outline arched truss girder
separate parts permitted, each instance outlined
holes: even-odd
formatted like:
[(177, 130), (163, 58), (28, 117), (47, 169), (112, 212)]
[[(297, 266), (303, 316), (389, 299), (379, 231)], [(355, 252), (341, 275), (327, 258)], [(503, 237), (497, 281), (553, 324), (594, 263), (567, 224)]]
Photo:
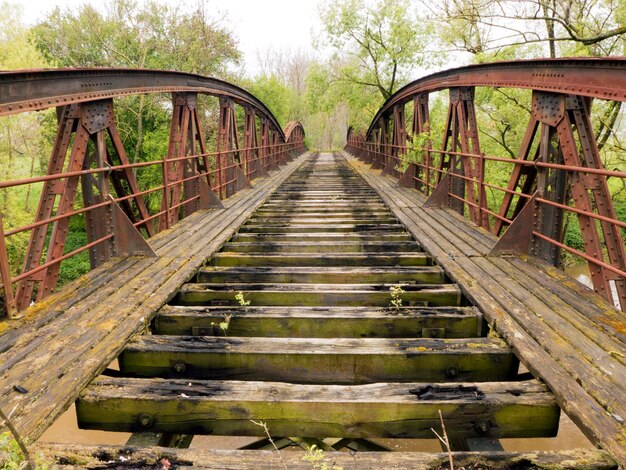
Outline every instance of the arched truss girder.
[(140, 94), (188, 92), (231, 98), (239, 105), (253, 107), (259, 116), (267, 117), (273, 131), (277, 132), (285, 142), (285, 135), (278, 122), (271, 112), (260, 100), (240, 87), (218, 79), (180, 72), (142, 69), (123, 69), (91, 68), (81, 69), (30, 70), (6, 72), (0, 72), (0, 116), (14, 114), (83, 102)]
[(399, 90), (386, 101), (375, 116), (366, 134), (368, 139), (382, 117), (391, 115), (395, 106), (406, 103), (419, 94), (461, 87), (502, 87), (532, 89), (532, 90), (567, 94), (618, 101), (626, 101), (626, 57), (596, 58), (574, 58), (546, 59), (507, 61), (470, 65), (438, 72), (411, 82)]
[[(388, 99), (377, 113), (364, 136), (349, 130), (347, 148), (376, 168), (400, 177), (399, 183), (422, 190), (430, 196), (429, 204), (448, 207), (469, 217), (476, 224), (499, 235), (506, 231), (492, 253), (531, 253), (556, 265), (561, 264), (561, 252), (565, 249), (588, 261), (594, 289), (610, 301), (616, 301), (626, 311), (626, 250), (621, 232), (626, 226), (618, 219), (607, 180), (614, 177), (626, 182), (626, 172), (605, 170), (591, 120), (592, 99), (601, 99), (616, 102), (626, 102), (626, 57), (594, 58), (576, 58), (524, 60), (471, 65), (443, 71), (419, 79), (403, 87)], [(507, 88), (532, 90), (532, 99), (526, 132), (514, 158), (486, 155), (480, 150), (480, 127), (474, 105), (475, 87)], [(434, 136), (430, 130), (428, 98), (431, 92), (449, 90), (448, 112), (442, 136)], [(564, 244), (567, 213), (578, 218), (585, 249), (576, 250)], [(511, 171), (506, 189), (486, 180), (486, 166), (498, 163), (509, 163)], [(502, 191), (502, 202), (486, 200), (489, 191)], [(422, 141), (409, 157), (406, 151), (415, 137)], [(405, 108), (412, 101), (412, 123), (405, 120)], [(434, 137), (441, 139), (433, 145)]]

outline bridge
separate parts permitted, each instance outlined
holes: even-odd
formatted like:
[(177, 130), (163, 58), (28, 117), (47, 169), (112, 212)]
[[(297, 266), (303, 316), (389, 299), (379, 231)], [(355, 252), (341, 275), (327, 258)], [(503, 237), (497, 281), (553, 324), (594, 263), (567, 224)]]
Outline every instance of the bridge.
[[(40, 199), (31, 221), (0, 220), (0, 263), (4, 308), (0, 322), (0, 428), (62, 468), (157, 465), (164, 459), (178, 467), (213, 468), (562, 468), (601, 469), (626, 467), (626, 316), (626, 258), (623, 235), (626, 224), (617, 215), (610, 187), (626, 183), (626, 172), (604, 168), (594, 134), (592, 100), (626, 101), (626, 59), (582, 58), (504, 62), (468, 66), (432, 74), (400, 89), (382, 106), (364, 135), (350, 129), (343, 152), (309, 152), (304, 145), (305, 129), (296, 121), (282, 128), (264, 104), (240, 87), (215, 79), (177, 72), (105, 69), (0, 72), (0, 113), (4, 118), (56, 107), (58, 128), (46, 175), (0, 181), (1, 191), (31, 191)], [(167, 155), (147, 163), (129, 160), (115, 118), (116, 101), (132, 95), (170, 94), (171, 122)], [(528, 89), (530, 120), (515, 157), (483, 154), (475, 108), (476, 89)], [(50, 445), (36, 441), (74, 402), (80, 428), (133, 433), (126, 446)], [(501, 439), (553, 437), (564, 412), (597, 449), (505, 451)], [(250, 442), (238, 450), (205, 450), (192, 447), (196, 435), (250, 436)], [(573, 280), (558, 268), (564, 251), (588, 261), (593, 290)], [(68, 284), (57, 287), (62, 262), (88, 252), (91, 271)], [(429, 95), (443, 92), (448, 96), (447, 119), (443, 130), (430, 129)], [(441, 452), (394, 451), (390, 439), (440, 439)], [(564, 225), (570, 213), (578, 220), (585, 243), (582, 251), (564, 243)], [(66, 242), (77, 221), (85, 226), (88, 241), (77, 249)], [(506, 185), (485, 177), (495, 165), (506, 173)], [(208, 122), (207, 100), (216, 100), (217, 122)], [(14, 262), (17, 239), (27, 240)]]

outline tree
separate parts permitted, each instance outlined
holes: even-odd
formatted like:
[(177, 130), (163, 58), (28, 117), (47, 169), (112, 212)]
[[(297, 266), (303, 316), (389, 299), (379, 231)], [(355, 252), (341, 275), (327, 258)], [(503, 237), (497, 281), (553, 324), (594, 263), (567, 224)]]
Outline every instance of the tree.
[[(35, 113), (25, 113), (3, 117), (3, 122), (0, 128), (0, 181), (32, 177), (44, 173), (51, 144), (45, 133), (47, 127), (54, 118), (54, 110)], [(9, 70), (47, 67), (46, 62), (28, 40), (28, 31), (22, 22), (22, 7), (5, 1), (0, 3), (3, 14), (0, 18), (0, 70)], [(30, 185), (25, 188), (5, 188), (0, 191), (0, 215), (3, 219), (4, 229), (7, 230), (32, 223), (32, 212), (36, 207), (37, 189)], [(28, 242), (27, 232), (8, 237), (8, 252), (11, 266), (18, 269), (20, 260), (19, 256)]]
[(339, 72), (341, 79), (363, 87), (372, 87), (378, 91), (384, 100), (388, 99), (426, 59), (425, 46), (433, 47), (433, 40), (430, 36), (431, 28), (427, 22), (418, 19), (408, 0), (379, 0), (372, 6), (364, 0), (339, 0), (325, 3), (321, 9), (321, 17), (324, 29), (325, 38), (328, 44), (350, 58)]
[(620, 0), (445, 0), (435, 3), (422, 0), (423, 5), (429, 9), (439, 21), (444, 40), (458, 50), (477, 54), (514, 45), (543, 44), (550, 57), (562, 55), (602, 55), (623, 54), (625, 49), (626, 27), (626, 3)]
[[(76, 13), (56, 7), (47, 18), (33, 28), (32, 39), (37, 48), (50, 63), (60, 67), (131, 67), (174, 70), (223, 77), (227, 76), (228, 65), (237, 64), (241, 57), (232, 34), (220, 25), (219, 20), (210, 18), (207, 13), (209, 4), (202, 0), (193, 11), (186, 11), (152, 0), (140, 4), (131, 0), (112, 0), (108, 7), (108, 12), (103, 15), (90, 5), (84, 3)], [(134, 146), (134, 161), (141, 158), (145, 131), (151, 131), (152, 123), (147, 121), (159, 122), (158, 115), (164, 111), (159, 99), (139, 96), (118, 100), (119, 106), (118, 116), (121, 133), (126, 144)]]

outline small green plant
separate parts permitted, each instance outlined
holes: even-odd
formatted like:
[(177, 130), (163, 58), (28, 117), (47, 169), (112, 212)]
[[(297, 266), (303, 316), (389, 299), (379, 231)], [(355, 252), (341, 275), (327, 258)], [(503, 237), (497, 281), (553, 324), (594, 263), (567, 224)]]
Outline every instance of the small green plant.
[(315, 470), (343, 470), (342, 467), (336, 466), (333, 464), (328, 462), (326, 458), (323, 450), (316, 447), (316, 445), (312, 445), (308, 451), (303, 456), (302, 460), (306, 461), (311, 464), (312, 468)]
[[(28, 469), (37, 470), (47, 470), (51, 468), (49, 464), (45, 462), (42, 455), (35, 455), (34, 461), (26, 448), (16, 440), (10, 432), (0, 433), (0, 468), (6, 470), (24, 470)], [(3, 424), (0, 420), (0, 425)]]
[(0, 468), (5, 469), (21, 469), (26, 462), (23, 454), (17, 442), (8, 431), (4, 433), (0, 434)]
[(394, 169), (404, 174), (411, 163), (420, 164), (422, 161), (422, 155), (424, 151), (430, 148), (431, 136), (429, 131), (426, 131), (413, 136), (410, 144), (405, 153), (399, 155), (400, 161)]
[(235, 298), (238, 302), (240, 306), (248, 306), (252, 303), (251, 302), (250, 300), (246, 300), (243, 292), (241, 291), (240, 291), (236, 294)]
[(224, 336), (227, 336), (227, 331), (229, 327), (232, 316), (231, 314), (228, 314), (223, 317), (223, 321), (216, 324), (215, 322), (211, 322), (211, 326), (215, 327), (219, 327), (222, 332), (223, 332)]
[(400, 284), (397, 284), (389, 288), (391, 297), (390, 306), (397, 310), (401, 308), (403, 304), (402, 296), (405, 292)]

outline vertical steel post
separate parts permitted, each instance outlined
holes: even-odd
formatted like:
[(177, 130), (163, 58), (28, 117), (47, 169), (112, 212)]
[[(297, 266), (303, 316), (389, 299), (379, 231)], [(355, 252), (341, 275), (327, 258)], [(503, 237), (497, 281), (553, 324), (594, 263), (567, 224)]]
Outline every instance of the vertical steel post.
[(9, 267), (6, 241), (4, 231), (2, 214), (0, 214), (0, 277), (2, 281), (6, 311), (9, 318), (14, 318), (16, 315), (15, 301), (11, 279), (10, 269)]

